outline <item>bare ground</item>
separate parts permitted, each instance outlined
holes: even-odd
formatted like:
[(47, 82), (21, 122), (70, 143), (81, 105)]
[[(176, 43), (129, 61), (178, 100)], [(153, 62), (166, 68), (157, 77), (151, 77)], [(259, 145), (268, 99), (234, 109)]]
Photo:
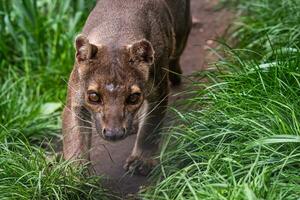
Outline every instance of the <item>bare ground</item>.
[[(189, 37), (188, 43), (184, 53), (181, 59), (181, 63), (185, 76), (197, 71), (205, 70), (210, 62), (217, 59), (208, 49), (216, 46), (216, 42), (214, 40), (223, 35), (232, 21), (233, 15), (230, 11), (220, 8), (217, 9), (218, 5), (218, 0), (191, 0), (191, 6), (193, 18), (193, 28)], [(126, 171), (122, 168), (133, 147), (135, 135), (129, 137), (122, 141), (114, 143), (111, 143), (101, 140), (98, 135), (93, 135), (93, 140), (91, 155), (92, 164), (96, 174), (102, 175), (107, 178), (104, 185), (114, 192), (119, 194), (123, 200), (127, 194), (138, 192), (139, 187), (147, 183), (147, 178), (142, 176), (126, 174)], [(180, 95), (173, 95), (171, 101), (183, 97)], [(184, 86), (179, 89), (173, 90), (172, 94), (182, 91)]]

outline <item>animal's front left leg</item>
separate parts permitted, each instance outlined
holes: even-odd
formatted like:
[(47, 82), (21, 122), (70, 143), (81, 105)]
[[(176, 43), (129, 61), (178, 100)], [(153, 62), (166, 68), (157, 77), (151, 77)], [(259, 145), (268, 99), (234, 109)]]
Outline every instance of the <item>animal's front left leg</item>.
[(63, 114), (63, 152), (65, 160), (76, 159), (82, 159), (81, 162), (85, 162), (90, 160), (89, 153), (90, 148), (91, 144), (91, 137), (92, 131), (91, 120), (88, 112), (80, 107), (71, 108), (65, 107)]
[(164, 116), (166, 111), (167, 103), (167, 97), (165, 96), (158, 102), (148, 104), (147, 112), (141, 117), (142, 125), (139, 131), (133, 150), (131, 154), (127, 159), (124, 168), (130, 172), (136, 173), (142, 175), (147, 175), (153, 168), (158, 162), (153, 158), (157, 152), (159, 148), (160, 142), (160, 132), (162, 125)]

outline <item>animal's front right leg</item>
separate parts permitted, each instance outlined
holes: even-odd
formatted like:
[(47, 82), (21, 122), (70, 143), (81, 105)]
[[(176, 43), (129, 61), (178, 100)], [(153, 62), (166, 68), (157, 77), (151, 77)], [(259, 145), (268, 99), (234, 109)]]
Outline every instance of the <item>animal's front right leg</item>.
[(91, 144), (91, 138), (92, 132), (91, 119), (89, 113), (85, 109), (81, 107), (77, 107), (73, 108), (65, 107), (63, 114), (63, 152), (65, 160), (76, 159), (82, 159), (83, 163), (90, 160), (89, 155), (89, 151)]
[(142, 175), (147, 175), (153, 168), (158, 162), (153, 158), (159, 149), (160, 141), (161, 136), (160, 135), (161, 128), (163, 123), (163, 119), (166, 111), (167, 101), (167, 96), (165, 96), (157, 103), (149, 104), (146, 112), (142, 117), (144, 122), (140, 128), (134, 147), (131, 154), (127, 159), (124, 168), (129, 171)]

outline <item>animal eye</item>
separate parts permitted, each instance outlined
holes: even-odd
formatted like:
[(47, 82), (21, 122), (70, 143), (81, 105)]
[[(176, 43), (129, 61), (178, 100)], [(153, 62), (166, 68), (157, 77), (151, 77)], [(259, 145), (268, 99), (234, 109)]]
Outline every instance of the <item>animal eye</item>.
[(132, 104), (133, 105), (138, 103), (140, 99), (141, 94), (139, 93), (135, 93), (128, 96), (130, 97), (127, 98), (127, 102), (128, 104)]
[(88, 92), (88, 100), (93, 103), (101, 103), (102, 100), (101, 99), (100, 95), (96, 92), (90, 91), (92, 92)]

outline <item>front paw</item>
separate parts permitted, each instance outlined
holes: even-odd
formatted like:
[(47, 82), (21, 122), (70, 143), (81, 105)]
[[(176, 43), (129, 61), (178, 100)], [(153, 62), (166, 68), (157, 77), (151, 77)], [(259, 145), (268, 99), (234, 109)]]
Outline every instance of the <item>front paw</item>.
[(140, 175), (147, 176), (158, 163), (155, 159), (139, 157), (137, 156), (129, 156), (126, 161), (126, 164), (124, 165), (124, 169), (131, 173), (137, 174)]

